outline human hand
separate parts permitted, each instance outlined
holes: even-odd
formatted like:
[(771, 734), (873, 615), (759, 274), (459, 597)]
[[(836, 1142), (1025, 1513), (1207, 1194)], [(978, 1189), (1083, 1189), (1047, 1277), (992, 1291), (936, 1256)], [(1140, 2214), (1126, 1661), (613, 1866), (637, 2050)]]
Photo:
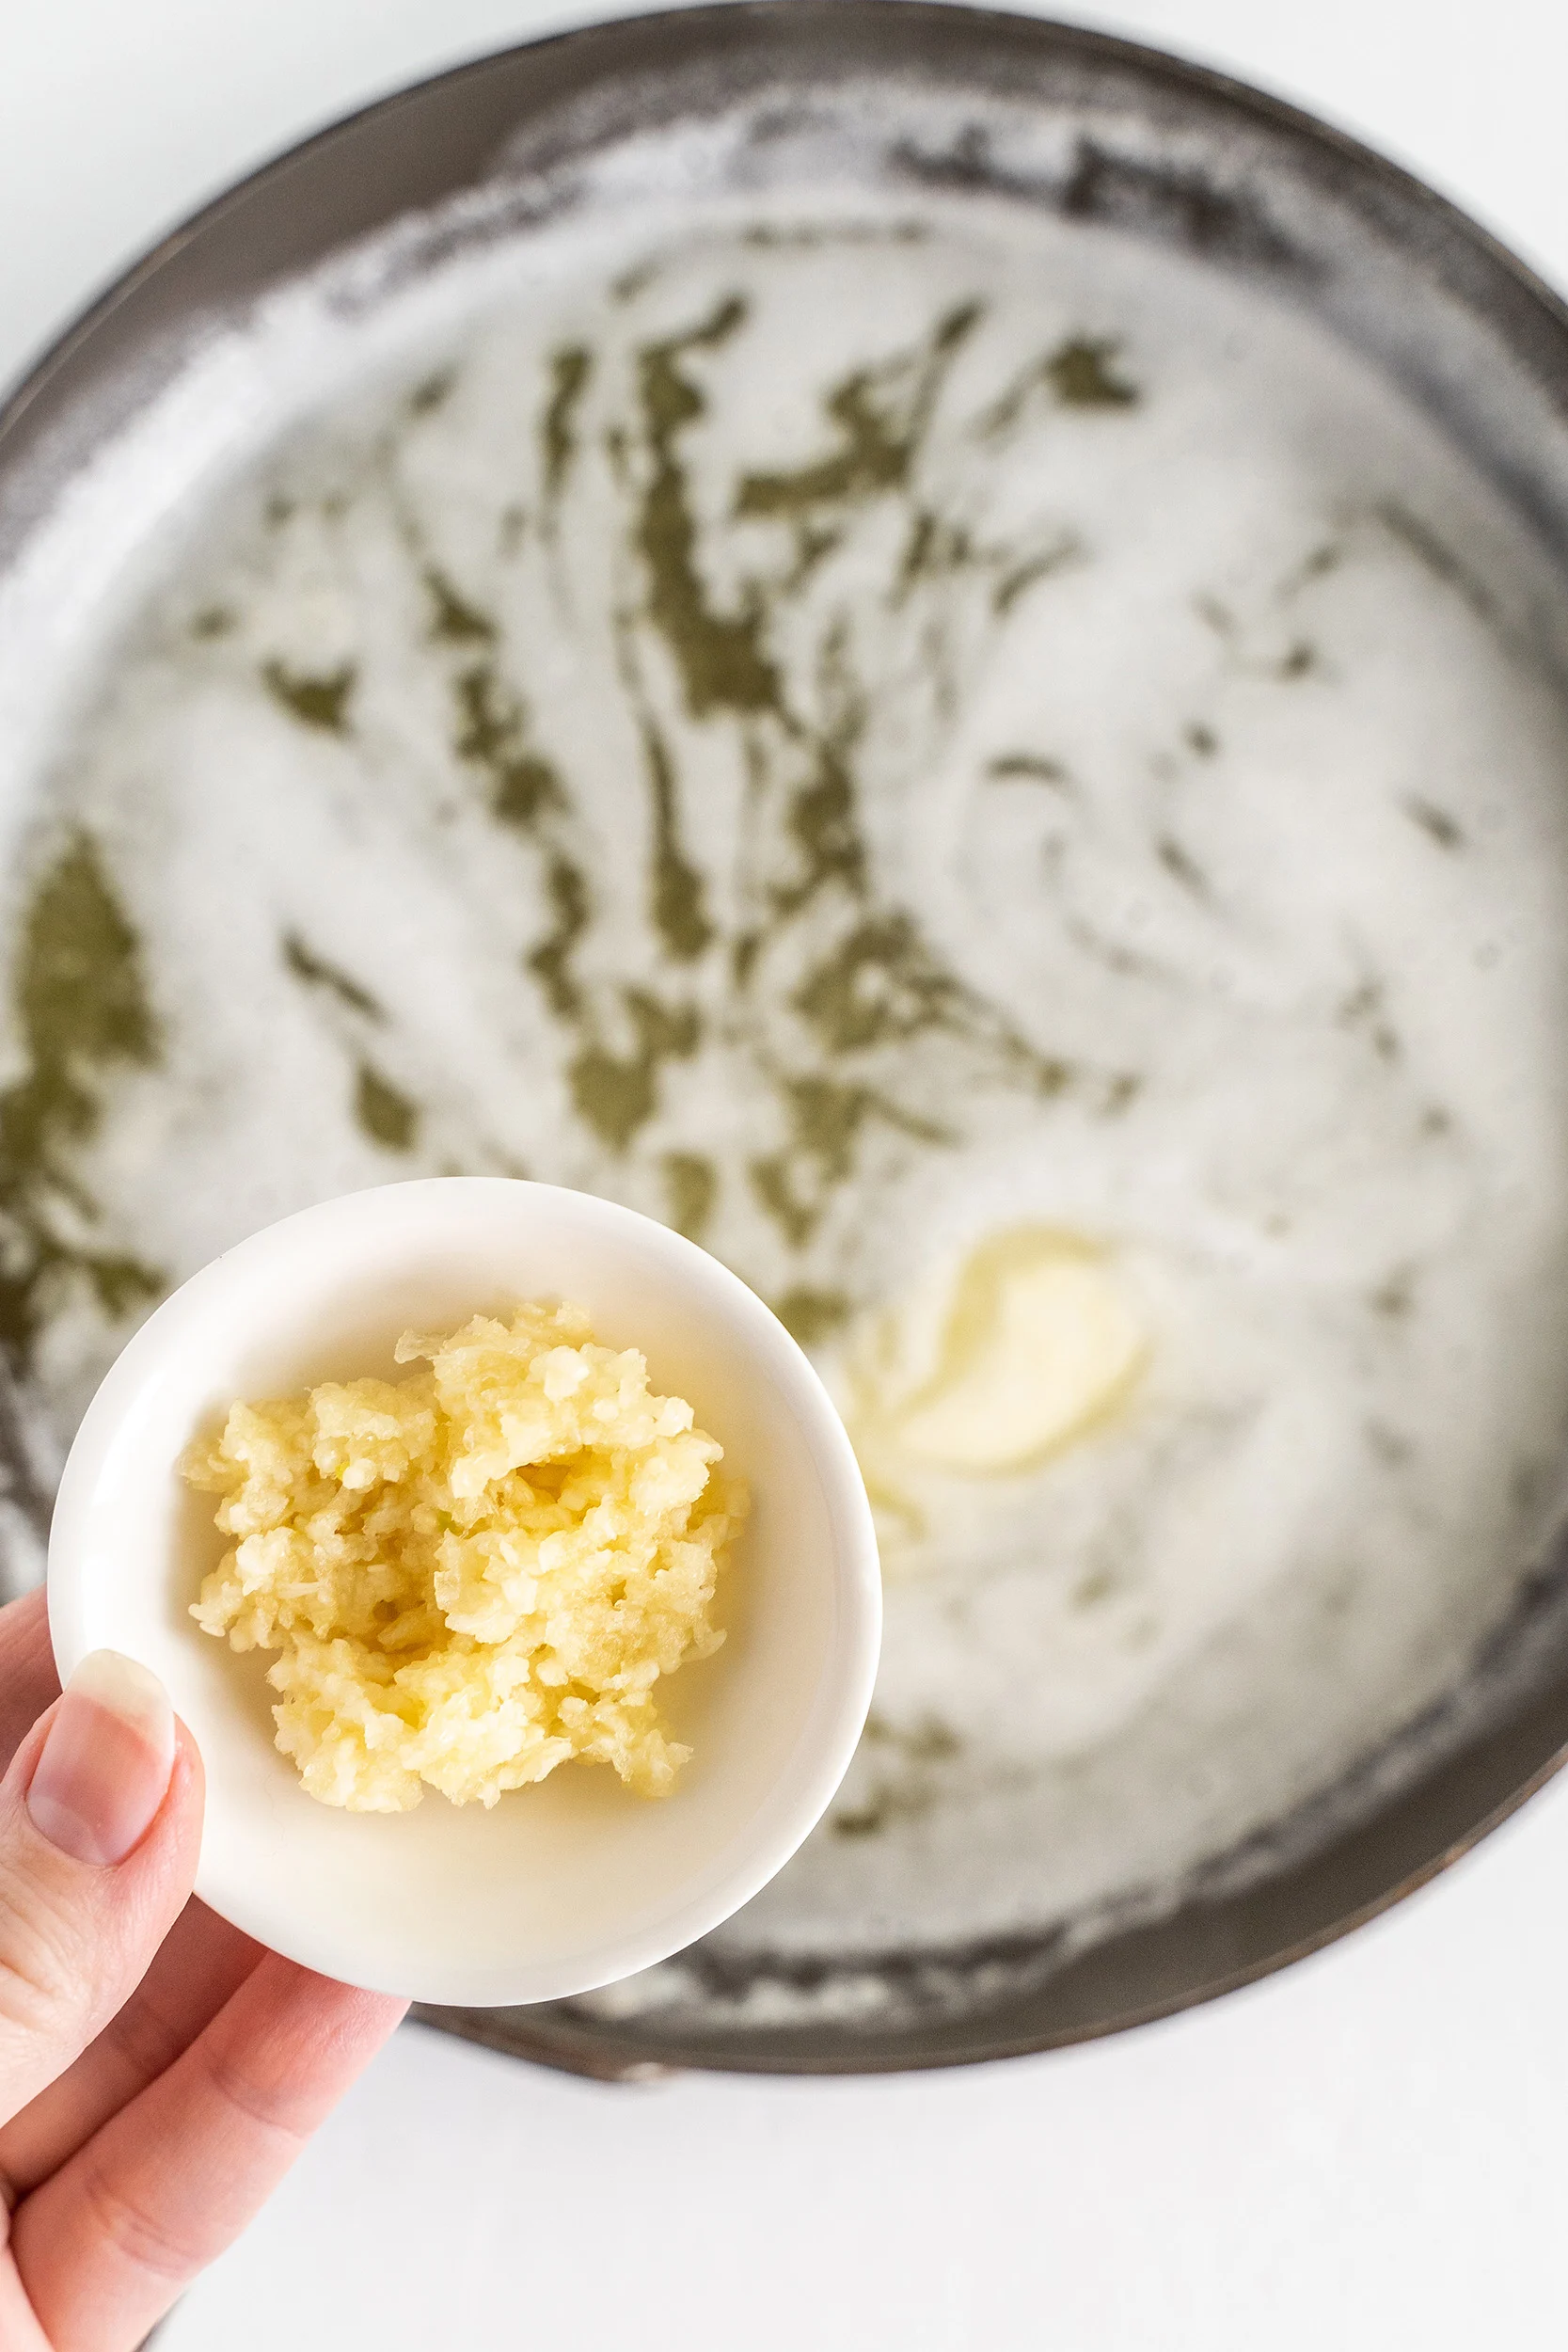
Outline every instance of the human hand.
[(0, 2253), (0, 2344), (6, 2352), (132, 2352), (186, 2283), (237, 2234), (401, 2016), (404, 2003), (339, 1985), (262, 1949), (191, 1898), (203, 1804), (200, 1756), (155, 1678), (105, 1652), (87, 1662), (59, 1698), (40, 1594), (0, 1609), (0, 2189), (9, 2222)]

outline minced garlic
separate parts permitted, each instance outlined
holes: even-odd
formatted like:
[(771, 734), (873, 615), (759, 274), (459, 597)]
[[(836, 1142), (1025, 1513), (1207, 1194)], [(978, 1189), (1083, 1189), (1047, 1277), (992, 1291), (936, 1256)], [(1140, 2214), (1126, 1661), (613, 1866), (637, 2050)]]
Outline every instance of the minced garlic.
[(203, 1629), (239, 1650), (272, 1649), (277, 1742), (316, 1799), (359, 1811), (403, 1811), (419, 1804), (426, 1783), (455, 1803), (494, 1802), (573, 1757), (610, 1763), (632, 1789), (664, 1795), (690, 1751), (670, 1740), (654, 1703), (655, 1681), (722, 1643), (709, 1617), (718, 1569), (747, 1502), (743, 1489), (715, 1474), (723, 1453), (682, 1399), (651, 1394), (642, 1355), (598, 1346), (580, 1309), (523, 1305), (507, 1324), (479, 1315), (450, 1338), (404, 1335), (396, 1360), (428, 1359), (431, 1369), (394, 1383), (364, 1378), (277, 1401), (232, 1406), (220, 1438), (191, 1447), (181, 1467), (190, 1485), (222, 1496), (215, 1522), (234, 1541), (191, 1611)]

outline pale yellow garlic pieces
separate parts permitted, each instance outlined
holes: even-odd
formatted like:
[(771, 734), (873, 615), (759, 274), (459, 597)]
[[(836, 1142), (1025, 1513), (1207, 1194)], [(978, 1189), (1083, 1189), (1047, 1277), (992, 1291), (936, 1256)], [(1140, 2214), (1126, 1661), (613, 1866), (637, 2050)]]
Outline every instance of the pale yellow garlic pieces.
[(641, 1354), (598, 1346), (580, 1310), (522, 1306), (508, 1323), (478, 1316), (451, 1337), (405, 1336), (397, 1360), (430, 1364), (402, 1380), (326, 1383), (299, 1397), (231, 1406), (220, 1437), (191, 1448), (182, 1470), (191, 1484), (221, 1496), (215, 1522), (233, 1542), (191, 1611), (203, 1629), (241, 1650), (271, 1649), (278, 1741), (315, 1797), (357, 1810), (407, 1810), (431, 1786), (455, 1802), (491, 1804), (572, 1757), (608, 1762), (630, 1788), (665, 1794), (689, 1752), (670, 1739), (654, 1699), (656, 1682), (722, 1642), (710, 1615), (718, 1576), (747, 1504), (743, 1489), (721, 1476), (721, 1447), (695, 1425), (689, 1403), (653, 1393)]

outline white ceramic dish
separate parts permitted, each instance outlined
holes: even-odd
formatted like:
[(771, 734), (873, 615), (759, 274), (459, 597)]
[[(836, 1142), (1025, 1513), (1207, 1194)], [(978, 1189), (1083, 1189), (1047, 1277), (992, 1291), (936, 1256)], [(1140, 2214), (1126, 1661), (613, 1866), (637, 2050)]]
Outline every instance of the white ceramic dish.
[[(870, 1700), (880, 1633), (880, 1583), (869, 1509), (849, 1443), (816, 1372), (775, 1317), (739, 1280), (691, 1243), (618, 1205), (554, 1187), (500, 1179), (432, 1179), (351, 1195), (306, 1210), (240, 1243), (178, 1290), (130, 1342), (98, 1391), (69, 1457), (51, 1534), (48, 1607), (62, 1677), (91, 1649), (110, 1645), (160, 1674), (205, 1757), (209, 1793), (198, 1891), (217, 1912), (277, 1950), (332, 1977), (455, 2007), (513, 2004), (580, 1994), (663, 1959), (721, 1923), (782, 1867), (825, 1810), (854, 1751)], [(185, 1444), (232, 1402), (333, 1378), (391, 1375), (397, 1336), (545, 1295), (581, 1302), (605, 1343), (642, 1347), (658, 1388), (687, 1396), (752, 1489), (753, 1507), (721, 1602), (725, 1646), (666, 1685), (665, 1711), (695, 1751), (673, 1797), (652, 1804), (627, 1794), (609, 1772), (571, 1766), (495, 1806), (454, 1808), (434, 1794), (405, 1816), (350, 1815), (315, 1803), (274, 1745), (264, 1663), (200, 1634), (187, 1608), (221, 1549), (209, 1499), (183, 1487), (174, 1467)]]

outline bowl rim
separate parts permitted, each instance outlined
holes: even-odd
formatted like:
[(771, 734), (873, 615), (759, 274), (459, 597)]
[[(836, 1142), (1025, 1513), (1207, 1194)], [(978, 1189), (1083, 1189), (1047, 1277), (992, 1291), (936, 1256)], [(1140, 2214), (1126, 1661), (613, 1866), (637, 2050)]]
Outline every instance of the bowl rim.
[[(419, 1996), (511, 2006), (591, 1991), (668, 1958), (727, 1919), (782, 1869), (829, 1806), (859, 1742), (872, 1695), (880, 1645), (881, 1587), (873, 1517), (848, 1436), (819, 1375), (787, 1329), (745, 1281), (689, 1238), (622, 1204), (570, 1188), (514, 1177), (413, 1177), (325, 1199), (285, 1216), (238, 1240), (172, 1291), (129, 1339), (90, 1401), (62, 1473), (50, 1542), (46, 1587), (50, 1639), (62, 1683), (86, 1654), (101, 1645), (81, 1557), (102, 1507), (102, 1481), (127, 1424), (162, 1369), (219, 1319), (226, 1301), (300, 1255), (330, 1282), (341, 1257), (334, 1244), (369, 1245), (371, 1263), (381, 1262), (375, 1245), (389, 1231), (412, 1258), (420, 1244), (402, 1235), (428, 1206), (433, 1230), (460, 1232), (466, 1216), (486, 1210), (619, 1243), (623, 1259), (639, 1258), (689, 1301), (692, 1322), (726, 1329), (793, 1425), (818, 1481), (831, 1543), (832, 1641), (811, 1672), (811, 1692), (779, 1781), (744, 1825), (727, 1830), (720, 1859), (704, 1853), (688, 1867), (685, 1891), (632, 1924), (619, 1924), (551, 1961), (436, 1963), (426, 1973), (454, 1989)], [(295, 1930), (275, 1890), (252, 1902), (225, 1851), (204, 1840), (194, 1892), (235, 1927), (316, 1971), (394, 1994), (409, 1989), (381, 1973), (341, 1929), (320, 1935), (306, 1917)], [(512, 1989), (491, 1995), (478, 1987), (504, 1979)]]
[[(365, 134), (397, 126), (435, 101), (482, 92), (491, 79), (531, 68), (556, 68), (586, 89), (661, 55), (686, 61), (738, 54), (788, 25), (797, 35), (871, 31), (889, 43), (917, 42), (936, 30), (960, 49), (1008, 45), (1031, 60), (1117, 74), (1272, 136), (1368, 206), (1418, 223), (1432, 250), (1460, 256), (1481, 278), (1502, 323), (1545, 335), (1549, 364), (1536, 373), (1568, 410), (1568, 305), (1531, 266), (1458, 204), (1360, 137), (1228, 72), (1147, 42), (1046, 17), (937, 0), (707, 0), (705, 5), (609, 17), (502, 46), (388, 91), (287, 146), (194, 210), (87, 302), (38, 353), (0, 401), (0, 511), (8, 472), (27, 463), (47, 429), (50, 404), (74, 398), (73, 373), (93, 381), (95, 342), (189, 250), (236, 226), (246, 207), (282, 193), (289, 177)], [(1065, 2046), (1149, 2023), (1264, 1978), (1335, 1941), (1402, 1900), (1479, 1843), (1568, 1764), (1568, 1658), (1560, 1676), (1480, 1748), (1464, 1747), (1417, 1787), (1430, 1801), (1412, 1857), (1392, 1874), (1358, 1830), (1319, 1858), (1348, 1874), (1348, 1898), (1306, 1905), (1314, 1917), (1254, 1931), (1239, 1921), (1239, 1898), (1196, 1896), (1216, 1924), (1205, 1963), (1178, 1986), (1143, 1967), (1138, 1948), (1166, 1931), (1156, 1925), (1104, 1943), (1062, 1972), (1067, 1979), (1099, 1962), (1110, 1979), (1104, 1997), (988, 2026), (984, 2011), (949, 2031), (871, 2034), (723, 2029), (709, 2038), (661, 2027), (657, 2015), (620, 2026), (561, 2011), (417, 2010), (426, 2022), (566, 2070), (621, 2080), (682, 2066), (734, 2073), (879, 2073), (970, 2063)], [(322, 249), (339, 250), (364, 231), (351, 228)], [(1407, 1802), (1399, 1798), (1370, 1825), (1375, 1829)]]

